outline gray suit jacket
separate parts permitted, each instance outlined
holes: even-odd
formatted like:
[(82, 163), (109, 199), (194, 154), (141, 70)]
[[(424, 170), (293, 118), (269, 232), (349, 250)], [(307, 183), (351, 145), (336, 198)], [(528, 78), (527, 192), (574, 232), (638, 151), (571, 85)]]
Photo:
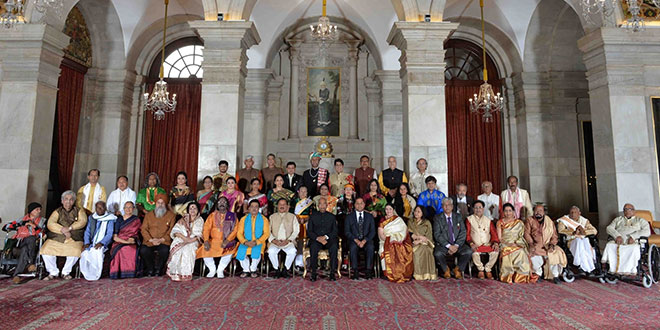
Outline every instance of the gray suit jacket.
[[(436, 243), (436, 249), (446, 249), (446, 247), (450, 242), (447, 220), (444, 212), (435, 216), (432, 223), (434, 240)], [(453, 232), (455, 240), (454, 244), (458, 245), (460, 247), (464, 245), (466, 238), (466, 228), (464, 220), (460, 214), (453, 212), (451, 217), (453, 226)]]

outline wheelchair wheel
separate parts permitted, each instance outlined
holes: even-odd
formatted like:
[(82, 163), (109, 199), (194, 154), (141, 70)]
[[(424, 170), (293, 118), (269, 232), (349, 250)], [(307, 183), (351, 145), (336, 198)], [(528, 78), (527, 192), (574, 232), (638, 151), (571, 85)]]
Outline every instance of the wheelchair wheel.
[(564, 269), (562, 276), (563, 280), (567, 283), (571, 283), (575, 280), (575, 276), (572, 271), (568, 270), (569, 269)]
[(649, 288), (652, 286), (653, 282), (653, 280), (650, 274), (644, 274), (644, 275), (642, 279), (642, 283), (645, 288)]
[(648, 258), (648, 266), (650, 275), (653, 283), (658, 283), (660, 280), (660, 248), (654, 244), (652, 244), (649, 249)]
[(618, 281), (617, 277), (613, 274), (607, 273), (603, 277), (599, 279), (601, 283), (616, 284)]

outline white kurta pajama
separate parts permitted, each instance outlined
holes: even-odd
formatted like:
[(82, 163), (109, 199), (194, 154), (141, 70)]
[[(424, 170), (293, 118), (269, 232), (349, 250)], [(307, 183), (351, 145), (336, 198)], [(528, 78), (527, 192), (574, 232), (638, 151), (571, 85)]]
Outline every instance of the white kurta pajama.
[[(295, 215), (291, 213), (275, 213), (270, 217), (271, 233), (268, 239), (269, 245), (267, 252), (272, 265), (275, 269), (279, 269), (278, 253), (283, 250), (286, 253), (285, 266), (288, 271), (296, 257), (297, 252), (296, 247), (296, 240), (299, 234), (300, 226)], [(287, 240), (290, 242), (284, 246), (278, 246), (272, 243), (273, 240)]]
[[(637, 273), (637, 265), (640, 258), (640, 248), (638, 240), (641, 237), (648, 237), (651, 233), (649, 224), (645, 219), (634, 216), (628, 219), (624, 216), (619, 216), (613, 220), (607, 228), (608, 235), (615, 239), (621, 235), (624, 244), (618, 245), (613, 241), (608, 242), (603, 253), (602, 262), (609, 264), (609, 272), (627, 275), (633, 275)], [(627, 244), (631, 236), (636, 241), (632, 244)]]
[[(192, 275), (196, 258), (196, 254), (203, 231), (204, 221), (200, 216), (196, 219), (188, 224), (184, 223), (185, 219), (181, 219), (175, 224), (169, 236), (173, 239), (170, 248), (170, 254), (167, 266), (167, 274), (174, 280), (188, 280), (192, 279)], [(199, 239), (189, 243), (184, 243), (183, 239), (174, 235), (178, 233), (188, 238), (195, 238)]]
[(581, 216), (580, 216), (577, 222), (566, 215), (558, 219), (558, 232), (562, 234), (566, 234), (567, 241), (569, 249), (573, 257), (573, 264), (579, 267), (584, 271), (589, 273), (595, 270), (595, 263), (596, 255), (594, 250), (590, 243), (588, 238), (582, 235), (573, 235), (573, 232), (579, 227), (585, 228), (586, 235), (597, 235), (597, 230), (590, 224), (589, 220)]
[[(85, 234), (84, 243), (90, 245), (81, 253), (80, 260), (80, 270), (86, 280), (91, 281), (98, 280), (101, 276), (103, 268), (103, 260), (108, 247), (112, 242), (112, 238), (114, 231), (114, 225), (117, 218), (113, 214), (107, 213), (100, 216), (95, 213), (88, 218), (88, 222)], [(101, 248), (94, 248), (97, 243), (103, 244)]]

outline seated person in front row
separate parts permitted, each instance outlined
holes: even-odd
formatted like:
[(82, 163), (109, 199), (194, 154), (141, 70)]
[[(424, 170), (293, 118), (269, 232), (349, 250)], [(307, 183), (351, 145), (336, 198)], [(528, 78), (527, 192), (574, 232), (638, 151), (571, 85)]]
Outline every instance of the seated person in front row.
[(41, 217), (42, 205), (36, 202), (32, 202), (28, 206), (27, 214), (21, 220), (12, 222), (7, 224), (3, 227), (3, 231), (17, 231), (13, 238), (18, 241), (15, 247), (20, 251), (17, 265), (13, 274), (13, 283), (18, 284), (22, 283), (22, 278), (18, 275), (22, 273), (27, 269), (28, 272), (34, 272), (36, 269), (35, 263), (37, 254), (39, 233), (40, 234), (46, 225), (46, 219)]
[[(273, 267), (277, 272), (276, 277), (281, 277), (285, 278), (289, 277), (289, 271), (296, 257), (297, 252), (296, 247), (296, 240), (299, 234), (300, 228), (295, 215), (289, 212), (289, 204), (285, 198), (280, 198), (277, 202), (277, 208), (270, 218), (270, 228), (271, 232), (268, 238), (269, 243), (268, 254), (270, 261)], [(285, 268), (280, 271), (279, 264), (278, 255), (280, 251), (284, 251), (286, 255), (285, 264)]]
[[(224, 270), (229, 264), (238, 247), (236, 239), (238, 227), (235, 213), (231, 212), (228, 199), (223, 196), (218, 199), (215, 207), (215, 211), (208, 216), (204, 224), (202, 237), (204, 244), (197, 249), (197, 258), (203, 258), (204, 263), (209, 270), (209, 272), (206, 277), (210, 278), (216, 276), (219, 278), (224, 278)], [(216, 268), (214, 258), (221, 258)]]
[(597, 230), (590, 224), (589, 220), (581, 216), (581, 210), (576, 206), (572, 206), (568, 214), (558, 219), (558, 233), (566, 235), (568, 248), (573, 256), (573, 264), (586, 273), (590, 273), (595, 270), (595, 262), (596, 254), (587, 237), (593, 235), (597, 235)]
[(637, 267), (640, 257), (640, 246), (638, 241), (640, 237), (648, 237), (651, 233), (649, 224), (645, 219), (635, 216), (635, 209), (633, 205), (628, 203), (624, 205), (623, 211), (624, 215), (615, 218), (607, 228), (607, 234), (614, 239), (608, 242), (604, 250), (601, 262), (609, 264), (609, 272), (625, 275), (633, 275), (637, 274)]
[(243, 278), (250, 276), (254, 278), (258, 277), (257, 268), (264, 250), (266, 242), (270, 234), (270, 227), (268, 218), (259, 213), (260, 208), (260, 204), (258, 200), (252, 200), (248, 206), (249, 213), (242, 218), (239, 222), (237, 236), (240, 243), (236, 256), (244, 272), (239, 276)]
[(355, 199), (355, 211), (348, 214), (345, 220), (345, 233), (350, 252), (350, 259), (352, 271), (352, 279), (359, 279), (358, 268), (358, 253), (360, 249), (364, 249), (366, 258), (366, 278), (370, 280), (373, 276), (373, 267), (374, 245), (373, 241), (375, 237), (375, 224), (373, 216), (369, 212), (365, 211), (365, 201), (361, 198)]
[(117, 219), (114, 227), (113, 242), (110, 253), (111, 258), (109, 275), (111, 279), (124, 278), (134, 278), (136, 274), (139, 235), (141, 226), (141, 222), (139, 218), (134, 215), (135, 205), (133, 202), (129, 201), (124, 204), (123, 212), (123, 216)]
[(201, 239), (204, 225), (204, 221), (200, 213), (200, 205), (195, 201), (189, 203), (183, 216), (175, 225), (172, 229), (170, 235), (172, 242), (170, 249), (170, 254), (167, 266), (167, 275), (174, 281), (187, 281), (192, 280), (192, 275), (195, 264), (197, 248)]
[(379, 225), (377, 230), (379, 238), (379, 253), (381, 257), (381, 263), (384, 275), (390, 282), (402, 283), (408, 281), (412, 278), (414, 272), (413, 257), (413, 249), (412, 242), (408, 233), (408, 229), (406, 224), (402, 218), (398, 216), (392, 204), (385, 205), (385, 215), (384, 219)]
[(319, 251), (323, 248), (327, 248), (329, 252), (330, 269), (329, 281), (336, 281), (335, 273), (338, 265), (338, 226), (335, 217), (332, 213), (327, 212), (327, 200), (323, 197), (319, 199), (318, 206), (319, 211), (313, 212), (307, 225), (307, 235), (309, 239), (310, 260), (311, 276), (310, 280), (313, 282), (317, 280), (318, 257)]
[(534, 207), (533, 212), (533, 216), (528, 218), (525, 224), (525, 231), (524, 235), (526, 240), (529, 245), (530, 256), (533, 270), (539, 277), (544, 274), (545, 279), (552, 279), (555, 283), (559, 283), (559, 277), (564, 267), (566, 267), (567, 261), (564, 251), (556, 245), (558, 242), (558, 237), (554, 223), (549, 217), (545, 215), (545, 210), (544, 206), (539, 204)]
[[(491, 271), (497, 260), (499, 253), (499, 240), (496, 228), (491, 219), (484, 214), (485, 208), (485, 203), (480, 200), (476, 200), (473, 207), (474, 213), (468, 217), (466, 223), (466, 231), (467, 235), (466, 240), (472, 250), (472, 259), (479, 272), (478, 277), (480, 280), (485, 278), (493, 279)], [(488, 253), (488, 263), (484, 266), (481, 260), (481, 253)]]
[(62, 206), (54, 211), (49, 218), (47, 224), (47, 239), (43, 245), (40, 252), (49, 275), (43, 280), (51, 280), (57, 278), (60, 272), (56, 264), (57, 256), (62, 256), (66, 257), (66, 261), (62, 270), (62, 277), (67, 280), (72, 278), (70, 274), (73, 267), (78, 260), (82, 251), (85, 226), (87, 223), (87, 215), (84, 210), (74, 206), (76, 194), (70, 190), (63, 193), (61, 197)]
[(461, 215), (453, 211), (453, 202), (449, 197), (442, 200), (442, 213), (434, 216), (433, 223), (433, 229), (435, 244), (435, 249), (434, 254), (437, 266), (442, 273), (444, 278), (451, 278), (450, 270), (447, 265), (446, 258), (447, 255), (458, 257), (458, 264), (454, 269), (454, 276), (458, 279), (462, 278), (462, 274), (469, 262), (472, 252), (470, 248), (466, 243), (466, 230), (463, 219)]
[(102, 201), (98, 201), (95, 206), (95, 213), (89, 216), (86, 229), (84, 235), (84, 244), (80, 259), (80, 270), (86, 280), (91, 281), (99, 280), (103, 269), (103, 261), (105, 252), (112, 241), (114, 227), (117, 217), (113, 214), (107, 212), (106, 203)]
[[(143, 242), (140, 248), (140, 254), (143, 265), (143, 272), (145, 276), (161, 276), (163, 273), (163, 267), (169, 256), (170, 247), (172, 240), (170, 236), (172, 229), (176, 223), (176, 215), (167, 208), (168, 198), (166, 194), (157, 194), (155, 197), (155, 209), (146, 214), (141, 229), (141, 233), (143, 238)], [(158, 257), (154, 256), (158, 251)]]

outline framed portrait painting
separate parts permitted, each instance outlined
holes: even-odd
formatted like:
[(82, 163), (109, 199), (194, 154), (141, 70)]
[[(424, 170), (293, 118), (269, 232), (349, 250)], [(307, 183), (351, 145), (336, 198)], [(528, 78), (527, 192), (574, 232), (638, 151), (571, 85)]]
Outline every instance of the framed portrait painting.
[(307, 70), (307, 136), (340, 136), (340, 106), (341, 101), (340, 92), (341, 88), (340, 67), (309, 67)]

